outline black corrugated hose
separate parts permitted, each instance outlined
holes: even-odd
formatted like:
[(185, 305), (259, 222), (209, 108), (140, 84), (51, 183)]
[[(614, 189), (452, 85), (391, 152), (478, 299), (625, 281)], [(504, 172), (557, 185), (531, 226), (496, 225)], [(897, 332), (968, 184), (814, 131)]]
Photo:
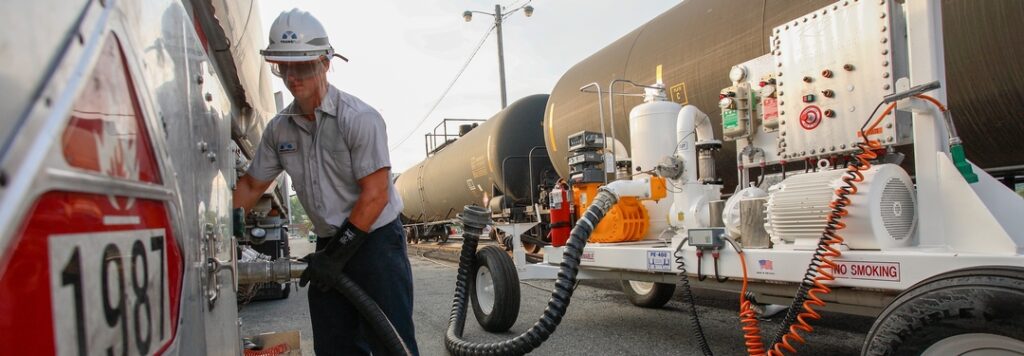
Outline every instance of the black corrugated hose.
[[(320, 288), (334, 288), (350, 302), (369, 326), (379, 343), (386, 351), (387, 355), (413, 355), (386, 315), (376, 302), (354, 281), (344, 273), (326, 273), (321, 271), (341, 270), (357, 252), (370, 236), (366, 234), (354, 236), (349, 242), (343, 244), (338, 241), (339, 237), (331, 237), (324, 248), (303, 258), (308, 264), (307, 268), (302, 277), (306, 280), (308, 272), (312, 272), (309, 277), (322, 281), (313, 283)], [(300, 285), (306, 283), (300, 280)]]
[(376, 302), (356, 283), (344, 274), (339, 274), (332, 276), (322, 276), (329, 278), (332, 286), (351, 302), (370, 327), (382, 346), (387, 349), (388, 355), (413, 355), (410, 351), (398, 332)]
[[(335, 289), (349, 301), (366, 322), (379, 342), (381, 346), (385, 348), (388, 355), (408, 355), (412, 354), (386, 315), (375, 301), (354, 281), (344, 273), (333, 274), (320, 272), (314, 276), (318, 279), (327, 279), (325, 284)], [(307, 269), (315, 268), (307, 271), (317, 271), (316, 266), (328, 270), (334, 270), (340, 266), (345, 266), (370, 236), (365, 235), (355, 237), (343, 247), (338, 241), (338, 237), (331, 238), (323, 249), (306, 257), (308, 264)]]
[(703, 330), (696, 308), (695, 301), (689, 282), (685, 265), (684, 257), (682, 254), (682, 247), (687, 243), (688, 239), (684, 239), (674, 253), (675, 260), (679, 271), (680, 281), (683, 288), (682, 293), (683, 299), (689, 307), (690, 313), (689, 317), (691, 326), (691, 330), (703, 354), (709, 356), (713, 355)]
[(467, 206), (461, 215), (465, 230), (451, 315), (445, 338), (445, 346), (450, 353), (457, 356), (470, 355), (522, 355), (530, 352), (540, 346), (555, 330), (566, 313), (575, 285), (582, 252), (593, 230), (618, 199), (613, 193), (601, 189), (592, 204), (577, 222), (570, 234), (553, 292), (547, 306), (539, 320), (529, 329), (516, 337), (499, 342), (485, 343), (470, 342), (462, 339), (466, 318), (468, 302), (468, 280), (471, 268), (475, 263), (477, 242), (484, 226), (490, 223), (490, 213), (481, 207)]

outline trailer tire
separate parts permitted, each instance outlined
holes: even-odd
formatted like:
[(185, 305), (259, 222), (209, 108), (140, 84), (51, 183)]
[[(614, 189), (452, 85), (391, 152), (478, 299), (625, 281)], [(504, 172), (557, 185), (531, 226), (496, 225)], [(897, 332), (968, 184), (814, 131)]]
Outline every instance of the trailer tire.
[(644, 308), (661, 308), (671, 300), (675, 290), (675, 284), (621, 280), (622, 289), (632, 304)]
[(477, 252), (477, 262), (472, 270), (469, 286), (474, 315), (483, 329), (490, 332), (506, 332), (516, 323), (520, 307), (520, 289), (518, 275), (514, 264), (508, 254), (499, 247), (491, 245), (483, 248)]
[(879, 315), (867, 336), (861, 355), (929, 354), (965, 354), (971, 351), (1019, 353), (1024, 347), (1024, 269), (1013, 267), (994, 267), (972, 268), (950, 272), (922, 281), (901, 294)]

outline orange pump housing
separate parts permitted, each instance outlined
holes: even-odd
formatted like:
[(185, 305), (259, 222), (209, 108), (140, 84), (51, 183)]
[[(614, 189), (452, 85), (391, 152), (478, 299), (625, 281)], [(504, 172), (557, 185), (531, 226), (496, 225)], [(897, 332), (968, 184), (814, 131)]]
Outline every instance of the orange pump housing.
[[(636, 197), (622, 197), (609, 211), (597, 226), (590, 236), (589, 242), (600, 243), (610, 243), (639, 241), (646, 235), (649, 225), (648, 212)], [(574, 203), (576, 212), (584, 212), (596, 195), (601, 183), (581, 183), (573, 186)]]

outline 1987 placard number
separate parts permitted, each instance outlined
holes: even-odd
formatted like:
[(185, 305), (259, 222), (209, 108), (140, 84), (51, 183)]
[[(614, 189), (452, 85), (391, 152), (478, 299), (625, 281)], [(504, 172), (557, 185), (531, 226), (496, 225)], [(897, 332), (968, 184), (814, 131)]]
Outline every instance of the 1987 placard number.
[(165, 229), (153, 229), (51, 236), (49, 240), (50, 281), (55, 341), (58, 355), (151, 355), (170, 338), (167, 257)]

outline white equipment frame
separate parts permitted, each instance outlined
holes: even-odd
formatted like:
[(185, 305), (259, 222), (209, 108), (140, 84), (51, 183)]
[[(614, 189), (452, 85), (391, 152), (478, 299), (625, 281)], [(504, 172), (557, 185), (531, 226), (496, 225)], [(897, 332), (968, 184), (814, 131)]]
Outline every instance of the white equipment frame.
[[(965, 181), (950, 159), (943, 116), (934, 105), (916, 97), (898, 101), (897, 110), (912, 113), (918, 207), (918, 246), (881, 250), (844, 250), (837, 262), (851, 268), (831, 283), (832, 293), (822, 298), (829, 302), (826, 309), (874, 316), (899, 293), (930, 277), (964, 268), (984, 266), (1024, 266), (1024, 219), (1019, 219), (1019, 212), (1024, 210), (1024, 199), (975, 166), (979, 181), (971, 184)], [(677, 233), (668, 241), (647, 240), (633, 243), (589, 244), (584, 249), (578, 279), (610, 279), (673, 283), (679, 280), (675, 251), (680, 250), (690, 276), (694, 277), (698, 261), (695, 247), (682, 245), (686, 233)], [(909, 55), (909, 78), (898, 78), (895, 93), (903, 92), (916, 85), (938, 81), (942, 87), (926, 94), (946, 103), (941, 7), (940, 0), (909, 0), (903, 6), (908, 34), (907, 42), (893, 45), (905, 45)], [(809, 250), (759, 249), (744, 249), (751, 287), (761, 302), (785, 303), (796, 292), (795, 285), (802, 280), (814, 252)], [(521, 280), (556, 279), (565, 247), (544, 247), (544, 261), (539, 263), (528, 263), (518, 236), (535, 224), (495, 224), (499, 228), (513, 236), (512, 256)], [(712, 279), (699, 283), (694, 282), (696, 287), (739, 291), (739, 280), (743, 277), (738, 254), (726, 245), (721, 251), (718, 274), (733, 281), (718, 284)], [(712, 258), (704, 256), (705, 271), (712, 271)], [(668, 270), (660, 262), (667, 253), (670, 261)]]

